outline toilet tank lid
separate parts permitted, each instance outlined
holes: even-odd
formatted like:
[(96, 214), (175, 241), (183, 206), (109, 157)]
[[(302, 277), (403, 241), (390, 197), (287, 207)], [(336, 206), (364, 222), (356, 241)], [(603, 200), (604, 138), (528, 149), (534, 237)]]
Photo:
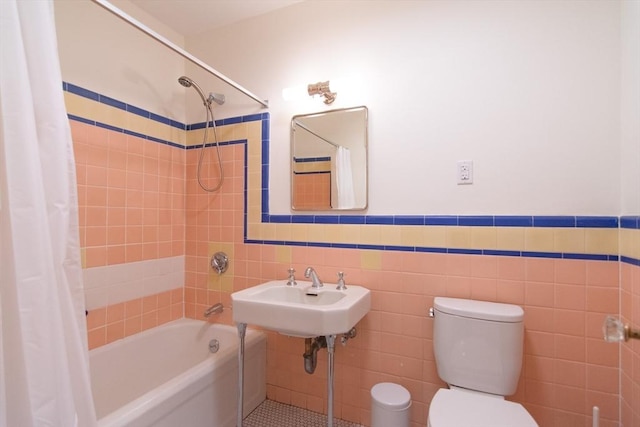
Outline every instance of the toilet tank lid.
[(442, 297), (436, 297), (434, 300), (434, 308), (439, 311), (445, 313), (475, 319), (515, 323), (523, 321), (524, 313), (522, 308), (516, 305), (474, 300)]

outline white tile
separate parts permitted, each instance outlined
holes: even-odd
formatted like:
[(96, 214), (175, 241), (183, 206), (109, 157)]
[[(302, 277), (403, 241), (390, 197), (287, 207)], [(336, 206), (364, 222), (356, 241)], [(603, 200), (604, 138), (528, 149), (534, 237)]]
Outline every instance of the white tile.
[[(265, 400), (250, 414), (243, 420), (243, 427), (326, 427), (327, 423), (327, 416), (317, 413), (297, 407), (276, 402), (269, 400)], [(334, 427), (361, 427), (363, 426), (342, 420), (334, 419)]]
[(184, 276), (185, 256), (179, 256), (152, 260), (83, 269), (83, 274), (86, 300), (91, 302), (92, 308), (100, 307), (150, 295), (182, 287), (184, 283)]

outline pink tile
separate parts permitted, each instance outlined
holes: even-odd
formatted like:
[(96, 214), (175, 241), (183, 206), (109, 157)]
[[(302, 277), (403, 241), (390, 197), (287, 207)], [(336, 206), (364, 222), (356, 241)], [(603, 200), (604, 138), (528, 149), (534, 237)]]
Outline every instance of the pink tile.
[(554, 285), (540, 282), (531, 282), (527, 281), (525, 284), (525, 303), (527, 306), (550, 307), (554, 307)]
[(618, 313), (618, 307), (619, 289), (612, 287), (598, 287), (591, 286), (587, 287), (586, 302), (586, 307), (587, 311), (611, 314)]
[(86, 317), (87, 325), (87, 329), (90, 330), (102, 327), (106, 324), (106, 307), (100, 308), (89, 310)]
[(584, 337), (559, 334), (554, 334), (555, 350), (555, 356), (557, 359), (561, 359), (569, 361), (582, 362), (586, 360), (586, 341)]
[(554, 381), (559, 384), (574, 387), (581, 388), (585, 387), (586, 368), (584, 363), (568, 361), (560, 359), (554, 359)]
[(107, 306), (106, 317), (106, 323), (108, 324), (124, 320), (125, 314), (125, 304), (123, 303), (116, 304)]
[(141, 316), (130, 317), (125, 319), (124, 332), (124, 336), (127, 337), (141, 332)]
[(557, 309), (554, 313), (554, 329), (556, 333), (577, 336), (579, 337), (584, 336), (585, 330), (585, 315), (583, 311)]
[(587, 270), (587, 285), (617, 288), (619, 283), (619, 271), (620, 267), (618, 263), (603, 261), (590, 261), (586, 264)]
[(538, 381), (547, 382), (553, 382), (555, 378), (555, 368), (554, 359), (550, 358), (530, 355), (526, 355), (524, 364), (525, 378)]
[(555, 332), (554, 323), (554, 310), (550, 308), (527, 306), (525, 308), (525, 328), (533, 331), (548, 332)]
[(497, 286), (496, 279), (486, 278), (470, 278), (471, 298), (476, 300), (496, 302), (497, 300)]
[(121, 264), (126, 262), (126, 247), (123, 245), (113, 245), (111, 246), (107, 246), (107, 265)]
[(561, 285), (559, 284), (554, 286), (555, 292), (555, 307), (563, 309), (584, 310), (586, 303), (586, 291), (585, 287), (576, 285)]
[(101, 327), (96, 329), (90, 330), (88, 332), (88, 346), (89, 350), (99, 347), (106, 344), (106, 327)]
[(524, 346), (524, 350), (526, 354), (551, 358), (553, 358), (555, 354), (555, 345), (554, 334), (545, 332), (540, 332), (528, 330), (525, 330)]
[(450, 255), (446, 257), (446, 271), (449, 276), (458, 277), (469, 277), (471, 273), (471, 267), (470, 263), (473, 256), (469, 255), (462, 255), (456, 254), (454, 255)]
[(569, 260), (563, 259), (561, 260), (557, 260), (555, 264), (556, 282), (566, 284), (576, 284), (581, 285), (586, 282), (586, 276), (587, 272), (586, 261), (582, 260)]
[(478, 278), (485, 278), (494, 279), (498, 277), (498, 261), (497, 257), (491, 256), (473, 256), (469, 258), (470, 272), (470, 276)]
[(106, 325), (106, 343), (108, 343), (124, 338), (124, 321), (122, 320), (117, 322)]
[(523, 281), (505, 280), (498, 280), (496, 284), (497, 292), (497, 301), (499, 302), (520, 305), (524, 305), (525, 301), (525, 285)]
[(619, 363), (619, 352), (620, 346), (616, 344), (608, 343), (602, 339), (586, 338), (586, 347), (587, 363), (611, 367), (618, 367)]
[(586, 399), (586, 389), (579, 387), (572, 387), (561, 385), (556, 385), (554, 406), (561, 410), (572, 412), (578, 414), (582, 413), (585, 409)]
[(156, 295), (152, 295), (142, 298), (142, 313), (145, 314), (154, 311), (158, 309), (158, 298), (157, 293)]
[(614, 368), (595, 365), (586, 365), (587, 373), (587, 389), (594, 391), (609, 393), (617, 393), (619, 389), (618, 374), (618, 369)]
[(86, 168), (86, 185), (91, 186), (106, 187), (107, 183), (108, 169), (103, 166), (96, 166), (88, 165)]
[[(585, 415), (574, 412), (570, 412), (566, 410), (562, 409), (555, 409), (554, 412), (554, 420), (553, 425), (558, 426), (568, 427), (575, 426), (577, 427), (586, 425), (587, 420)], [(579, 404), (579, 402), (575, 402), (574, 405), (575, 406)]]
[(525, 258), (525, 275), (527, 282), (532, 282), (553, 283), (555, 279), (555, 264), (553, 259), (539, 258)]
[(137, 298), (139, 299), (136, 299), (125, 302), (125, 314), (126, 318), (130, 318), (141, 315), (142, 313), (142, 298)]
[(471, 298), (471, 285), (469, 277), (462, 277), (446, 276), (446, 288), (445, 292), (447, 297), (459, 298), (463, 298), (467, 299)]
[[(586, 390), (586, 406), (585, 413), (590, 414), (594, 406), (598, 406), (601, 420), (618, 420), (618, 414), (619, 400), (616, 394), (598, 392), (596, 391)], [(622, 424), (625, 425), (632, 425), (630, 424)]]

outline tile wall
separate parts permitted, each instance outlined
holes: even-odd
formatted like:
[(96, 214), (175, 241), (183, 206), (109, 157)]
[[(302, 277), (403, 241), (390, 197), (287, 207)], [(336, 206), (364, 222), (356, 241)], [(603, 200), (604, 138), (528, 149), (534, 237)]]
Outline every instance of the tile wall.
[[(271, 279), (286, 278), (286, 270), (292, 266), (299, 272), (312, 264), (327, 283), (340, 271), (345, 271), (347, 283), (359, 283), (373, 290), (373, 309), (358, 326), (359, 336), (336, 349), (336, 416), (366, 425), (370, 423), (370, 387), (379, 381), (395, 381), (412, 392), (412, 426), (425, 426), (429, 399), (442, 384), (437, 375), (433, 358), (432, 325), (427, 313), (434, 296), (442, 295), (521, 304), (525, 310), (525, 357), (520, 385), (513, 399), (524, 404), (542, 426), (589, 426), (592, 406), (600, 406), (601, 426), (632, 425), (638, 420), (640, 389), (640, 352), (635, 343), (607, 344), (600, 338), (603, 315), (620, 313), (637, 324), (640, 319), (640, 251), (637, 218), (595, 217), (472, 217), (317, 215), (270, 215), (268, 206), (269, 124), (267, 114), (228, 120), (218, 127), (226, 181), (220, 192), (210, 194), (200, 190), (195, 177), (200, 150), (184, 149), (202, 143), (202, 127), (182, 127), (147, 116), (142, 121), (135, 107), (126, 112), (73, 88), (66, 93), (72, 126), (90, 127), (74, 135), (97, 133), (89, 139), (103, 162), (93, 166), (105, 168), (107, 188), (97, 200), (85, 190), (82, 221), (86, 268), (162, 256), (184, 256), (184, 287), (132, 299), (93, 310), (87, 318), (93, 347), (138, 331), (127, 319), (140, 318), (140, 330), (178, 317), (181, 304), (187, 317), (201, 318), (205, 307), (219, 301), (228, 306), (231, 292)], [(302, 360), (303, 340), (268, 332), (268, 398), (320, 412), (326, 411), (326, 353), (322, 351), (315, 375), (304, 374)], [(124, 237), (114, 243), (109, 238), (110, 181), (109, 142), (118, 132), (128, 138), (128, 131), (148, 137), (131, 144), (142, 160), (142, 184), (124, 181), (125, 215)], [(158, 192), (158, 217), (151, 218), (145, 241), (145, 201), (131, 201), (144, 217), (132, 232), (142, 231), (127, 259), (127, 190)], [(178, 158), (170, 183), (171, 204), (160, 208), (161, 184), (145, 187), (145, 154), (172, 164)], [(231, 257), (231, 270), (219, 277), (208, 266), (210, 256), (221, 249)], [(214, 147), (207, 149), (201, 180), (214, 186), (218, 178)], [(83, 181), (79, 171), (79, 189), (101, 188), (100, 181)], [(230, 309), (214, 320), (231, 324)], [(171, 223), (170, 246), (161, 228)], [(173, 238), (183, 227), (184, 240)], [(618, 407), (622, 399), (622, 420)], [(153, 144), (166, 147), (144, 148)]]
[(186, 152), (183, 148), (185, 130), (165, 119), (152, 122), (148, 113), (107, 97), (64, 83), (65, 98), (74, 144), (78, 185), (80, 235), (88, 314), (87, 319), (89, 347), (93, 348), (183, 316), (183, 274), (176, 276), (171, 267), (183, 268), (185, 245), (185, 167)]
[[(640, 246), (639, 217), (631, 217), (621, 220), (621, 249), (622, 259), (620, 273), (620, 316), (623, 321), (630, 324), (636, 328), (640, 327), (640, 264), (638, 255)], [(621, 345), (620, 371), (621, 419), (621, 426), (633, 426), (640, 425), (640, 340), (632, 340)]]

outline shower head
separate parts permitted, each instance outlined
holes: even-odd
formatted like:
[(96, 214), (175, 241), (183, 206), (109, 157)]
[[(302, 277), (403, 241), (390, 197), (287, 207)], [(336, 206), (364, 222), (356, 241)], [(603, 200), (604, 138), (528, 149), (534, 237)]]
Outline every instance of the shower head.
[(197, 91), (201, 98), (205, 106), (211, 105), (211, 102), (215, 102), (220, 105), (224, 104), (225, 100), (225, 96), (223, 94), (211, 93), (206, 98), (201, 88), (190, 78), (186, 76), (182, 76), (178, 78), (178, 82), (183, 86), (187, 88), (192, 87)]
[(185, 76), (182, 76), (178, 78), (179, 83), (183, 86), (187, 88), (192, 87), (197, 91), (200, 96), (202, 100), (204, 105), (207, 106), (208, 104), (205, 97), (203, 92), (199, 86), (191, 79), (190, 78)]
[(182, 76), (178, 78), (179, 83), (183, 86), (187, 88), (192, 86), (193, 82), (191, 79), (185, 76)]

